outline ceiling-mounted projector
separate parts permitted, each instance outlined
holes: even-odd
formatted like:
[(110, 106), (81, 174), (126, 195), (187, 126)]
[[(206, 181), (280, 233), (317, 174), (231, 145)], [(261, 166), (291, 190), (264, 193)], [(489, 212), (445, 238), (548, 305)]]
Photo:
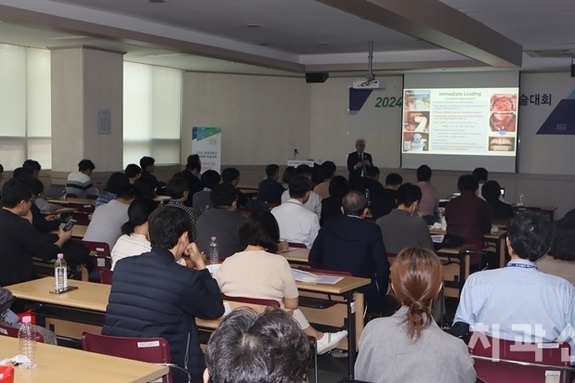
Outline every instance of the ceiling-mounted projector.
[(353, 82), (353, 88), (356, 89), (380, 89), (384, 90), (386, 89), (386, 85), (385, 81), (381, 81), (376, 79), (363, 79), (361, 80), (357, 80)]
[(366, 74), (366, 78), (361, 80), (357, 80), (353, 82), (353, 89), (379, 89), (386, 90), (386, 85), (385, 81), (376, 80), (372, 70), (373, 60), (373, 42), (369, 40), (368, 45), (368, 73)]

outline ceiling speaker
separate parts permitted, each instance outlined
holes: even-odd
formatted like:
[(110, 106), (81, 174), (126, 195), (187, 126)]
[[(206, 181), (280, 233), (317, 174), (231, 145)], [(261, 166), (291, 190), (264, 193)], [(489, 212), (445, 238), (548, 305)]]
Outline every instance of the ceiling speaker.
[(327, 80), (329, 76), (329, 72), (317, 72), (313, 73), (307, 73), (305, 74), (307, 83), (323, 83)]

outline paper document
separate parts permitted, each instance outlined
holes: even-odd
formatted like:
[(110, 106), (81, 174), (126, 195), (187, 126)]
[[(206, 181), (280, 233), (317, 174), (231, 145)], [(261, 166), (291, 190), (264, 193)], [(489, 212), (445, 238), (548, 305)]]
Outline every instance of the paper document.
[(279, 250), (277, 253), (289, 252), (290, 251), (298, 250), (301, 248), (291, 247), (286, 248), (288, 249), (283, 250)]
[(431, 238), (434, 243), (442, 243), (444, 238), (444, 235), (431, 235)]
[(336, 284), (343, 279), (343, 277), (324, 275), (317, 275), (313, 273), (301, 270), (295, 269), (291, 269), (295, 280), (299, 282), (311, 283), (326, 284)]

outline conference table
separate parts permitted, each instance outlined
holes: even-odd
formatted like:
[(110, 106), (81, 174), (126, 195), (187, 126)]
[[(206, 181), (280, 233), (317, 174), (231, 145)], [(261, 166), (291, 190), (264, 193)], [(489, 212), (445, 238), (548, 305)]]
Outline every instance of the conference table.
[[(80, 381), (84, 383), (144, 383), (151, 382), (169, 373), (169, 367), (101, 354), (41, 343), (37, 343), (37, 367), (27, 370), (14, 367), (14, 383), (76, 383)], [(18, 354), (18, 339), (0, 335), (0, 359), (12, 357)]]
[[(68, 197), (66, 200), (56, 199), (49, 199), (48, 202), (64, 206), (71, 204), (94, 205), (97, 199)], [(153, 200), (156, 202), (166, 202), (172, 199), (168, 196), (156, 196)]]
[[(77, 347), (82, 331), (99, 332), (99, 327), (103, 326), (105, 313), (111, 286), (102, 284), (72, 280), (68, 284), (79, 288), (62, 294), (52, 294), (54, 283), (54, 277), (46, 277), (13, 285), (7, 287), (17, 299), (25, 303), (30, 303), (36, 306), (35, 312), (38, 325), (47, 327), (55, 332), (59, 338), (59, 342)], [(346, 303), (347, 309), (348, 346), (350, 355), (349, 374), (353, 376), (353, 364), (355, 360), (356, 350), (355, 346), (356, 330), (354, 295), (355, 290), (370, 283), (370, 279), (346, 276), (336, 284), (331, 285), (297, 282), (298, 290), (343, 297)], [(222, 318), (211, 320), (195, 319), (199, 328), (213, 331), (219, 324)], [(266, 308), (262, 306), (230, 301), (226, 301), (232, 310), (239, 307), (250, 307), (260, 312)], [(61, 333), (58, 326), (68, 326)]]

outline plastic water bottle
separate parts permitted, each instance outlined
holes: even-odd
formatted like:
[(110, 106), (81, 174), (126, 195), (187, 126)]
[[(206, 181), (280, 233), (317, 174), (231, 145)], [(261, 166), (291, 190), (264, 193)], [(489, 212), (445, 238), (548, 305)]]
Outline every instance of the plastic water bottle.
[(30, 369), (36, 367), (37, 363), (36, 358), (36, 331), (34, 327), (31, 322), (31, 316), (24, 316), (22, 319), (22, 324), (18, 332), (19, 346), (19, 354), (26, 356), (29, 360), (19, 365), (20, 368), (25, 369)]
[(54, 272), (55, 280), (55, 291), (60, 292), (66, 290), (67, 286), (67, 265), (62, 253), (59, 253), (55, 265), (55, 274)]
[(523, 193), (519, 193), (517, 204), (517, 206), (524, 206), (524, 197)]
[(209, 245), (210, 248), (209, 253), (209, 258), (210, 264), (218, 264), (219, 262), (219, 258), (218, 245), (216, 241), (218, 239), (214, 236), (211, 236), (211, 241)]
[(366, 197), (368, 202), (368, 206), (370, 206), (370, 191), (367, 187), (365, 190), (365, 197)]
[(65, 188), (62, 192), (61, 200), (66, 201), (67, 199), (67, 192)]

